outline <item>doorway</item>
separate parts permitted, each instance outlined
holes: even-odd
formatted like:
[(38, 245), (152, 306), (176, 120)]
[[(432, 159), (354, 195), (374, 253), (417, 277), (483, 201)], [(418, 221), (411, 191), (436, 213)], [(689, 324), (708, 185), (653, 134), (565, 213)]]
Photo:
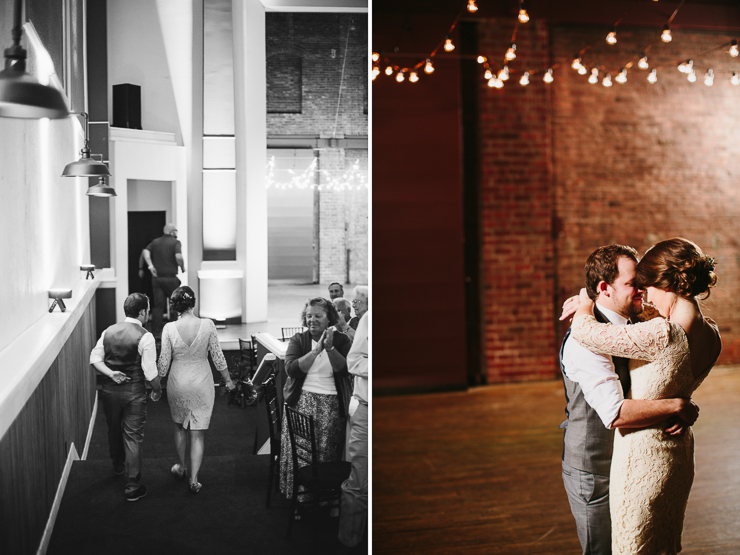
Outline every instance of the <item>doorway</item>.
[(140, 267), (139, 260), (143, 249), (154, 239), (162, 236), (164, 227), (166, 223), (166, 211), (138, 211), (136, 212), (128, 212), (128, 277), (129, 289), (128, 294), (135, 292), (145, 293), (151, 300), (153, 295), (151, 281), (151, 274), (145, 264), (144, 277), (140, 278), (138, 272)]

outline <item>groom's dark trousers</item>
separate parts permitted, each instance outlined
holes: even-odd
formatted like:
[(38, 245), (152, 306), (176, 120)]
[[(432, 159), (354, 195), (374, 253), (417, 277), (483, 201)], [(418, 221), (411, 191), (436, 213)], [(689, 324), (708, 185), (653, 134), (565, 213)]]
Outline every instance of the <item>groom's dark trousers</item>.
[[(597, 413), (586, 401), (580, 386), (566, 376), (563, 361), (564, 347), (570, 336), (570, 328), (562, 342), (559, 356), (566, 397), (566, 420), (559, 426), (564, 429), (564, 443), (562, 467), (563, 482), (576, 523), (577, 531), (584, 555), (611, 555), (611, 526), (609, 504), (609, 477), (613, 447), (614, 431), (606, 428)], [(629, 374), (628, 359), (613, 357), (616, 372), (625, 392), (629, 390)], [(597, 320), (605, 324), (609, 321), (595, 308), (594, 312)]]

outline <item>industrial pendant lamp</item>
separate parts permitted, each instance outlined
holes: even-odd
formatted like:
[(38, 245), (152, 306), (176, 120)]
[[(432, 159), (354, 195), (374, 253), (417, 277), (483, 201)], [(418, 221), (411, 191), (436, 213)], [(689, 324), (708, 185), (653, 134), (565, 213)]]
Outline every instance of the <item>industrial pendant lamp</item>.
[(22, 33), (22, 0), (16, 0), (14, 8), (14, 25), (12, 29), (13, 45), (4, 50), (5, 62), (5, 67), (0, 73), (0, 117), (34, 119), (48, 118), (55, 119), (67, 117), (69, 113), (65, 100), (61, 92), (52, 86), (43, 85), (26, 71), (26, 62), (27, 52), (20, 44)]
[(103, 197), (113, 197), (117, 196), (114, 188), (106, 184), (105, 177), (101, 176), (97, 184), (88, 188), (87, 194), (88, 196)]
[(110, 176), (111, 174), (106, 164), (97, 161), (91, 158), (89, 146), (88, 114), (85, 111), (74, 115), (80, 115), (84, 117), (85, 121), (85, 136), (84, 145), (81, 151), (81, 156), (80, 160), (71, 163), (66, 166), (63, 171), (62, 176), (81, 177), (87, 177)]

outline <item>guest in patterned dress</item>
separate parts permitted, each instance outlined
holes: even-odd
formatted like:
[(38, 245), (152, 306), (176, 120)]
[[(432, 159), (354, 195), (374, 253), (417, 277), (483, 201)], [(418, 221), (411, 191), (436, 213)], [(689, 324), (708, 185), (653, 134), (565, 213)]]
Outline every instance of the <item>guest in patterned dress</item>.
[(213, 377), (208, 358), (209, 351), (217, 369), (225, 379), (227, 391), (231, 391), (235, 387), (229, 375), (226, 362), (221, 349), (213, 321), (196, 317), (193, 313), (195, 298), (193, 290), (186, 285), (175, 289), (170, 299), (171, 307), (178, 315), (177, 321), (166, 324), (163, 330), (160, 356), (158, 362), (159, 376), (164, 377), (169, 372), (167, 395), (174, 426), (174, 439), (179, 462), (172, 467), (171, 472), (178, 479), (188, 478), (191, 493), (198, 493), (202, 486), (197, 480), (204, 453), (204, 435), (209, 426), (215, 398)]
[[(331, 328), (340, 321), (336, 309), (331, 301), (319, 297), (308, 300), (302, 312), (301, 321), (307, 331), (294, 335), (289, 342), (285, 358), (285, 371), (296, 387), (292, 395), (288, 394), (286, 382), (285, 403), (301, 412), (313, 416), (316, 428), (316, 438), (320, 462), (342, 460), (345, 438), (346, 420), (352, 388), (346, 362), (346, 358), (352, 343), (346, 335)], [(283, 419), (281, 443), (281, 466), (280, 487), (283, 494), (290, 498), (292, 494), (294, 472), (287, 421), (284, 414)]]

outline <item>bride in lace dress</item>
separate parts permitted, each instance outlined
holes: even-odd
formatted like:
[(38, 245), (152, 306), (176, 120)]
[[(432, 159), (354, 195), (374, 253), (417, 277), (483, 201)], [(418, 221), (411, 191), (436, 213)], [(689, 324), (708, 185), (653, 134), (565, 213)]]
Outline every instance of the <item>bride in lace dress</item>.
[[(716, 283), (714, 259), (705, 256), (697, 245), (685, 239), (675, 238), (658, 243), (649, 249), (637, 266), (636, 282), (663, 317), (627, 326), (598, 323), (593, 316), (593, 303), (583, 288), (580, 295), (580, 305), (573, 320), (572, 337), (591, 351), (629, 358), (641, 365), (631, 369), (631, 398), (639, 399), (689, 398), (706, 377), (716, 362), (721, 350), (721, 341), (716, 323), (702, 315), (697, 296), (708, 297), (710, 290)], [(614, 555), (639, 553), (643, 555), (674, 554), (681, 551), (681, 537), (686, 507), (694, 475), (694, 439), (691, 427), (682, 435), (665, 434), (666, 423), (659, 423), (645, 428), (616, 430), (610, 480), (610, 508), (612, 524), (612, 551)]]
[(179, 462), (172, 467), (171, 472), (179, 480), (189, 476), (189, 485), (191, 493), (198, 493), (202, 486), (198, 481), (198, 473), (203, 459), (205, 430), (209, 427), (215, 399), (213, 374), (208, 360), (209, 351), (217, 369), (225, 379), (227, 390), (232, 390), (235, 386), (230, 378), (226, 362), (219, 343), (215, 325), (212, 320), (194, 317), (195, 295), (190, 287), (182, 286), (175, 290), (170, 299), (172, 309), (178, 313), (178, 320), (165, 325), (162, 334), (161, 352), (158, 362), (159, 375), (163, 377), (170, 373), (167, 385), (167, 396), (174, 425), (175, 444)]

